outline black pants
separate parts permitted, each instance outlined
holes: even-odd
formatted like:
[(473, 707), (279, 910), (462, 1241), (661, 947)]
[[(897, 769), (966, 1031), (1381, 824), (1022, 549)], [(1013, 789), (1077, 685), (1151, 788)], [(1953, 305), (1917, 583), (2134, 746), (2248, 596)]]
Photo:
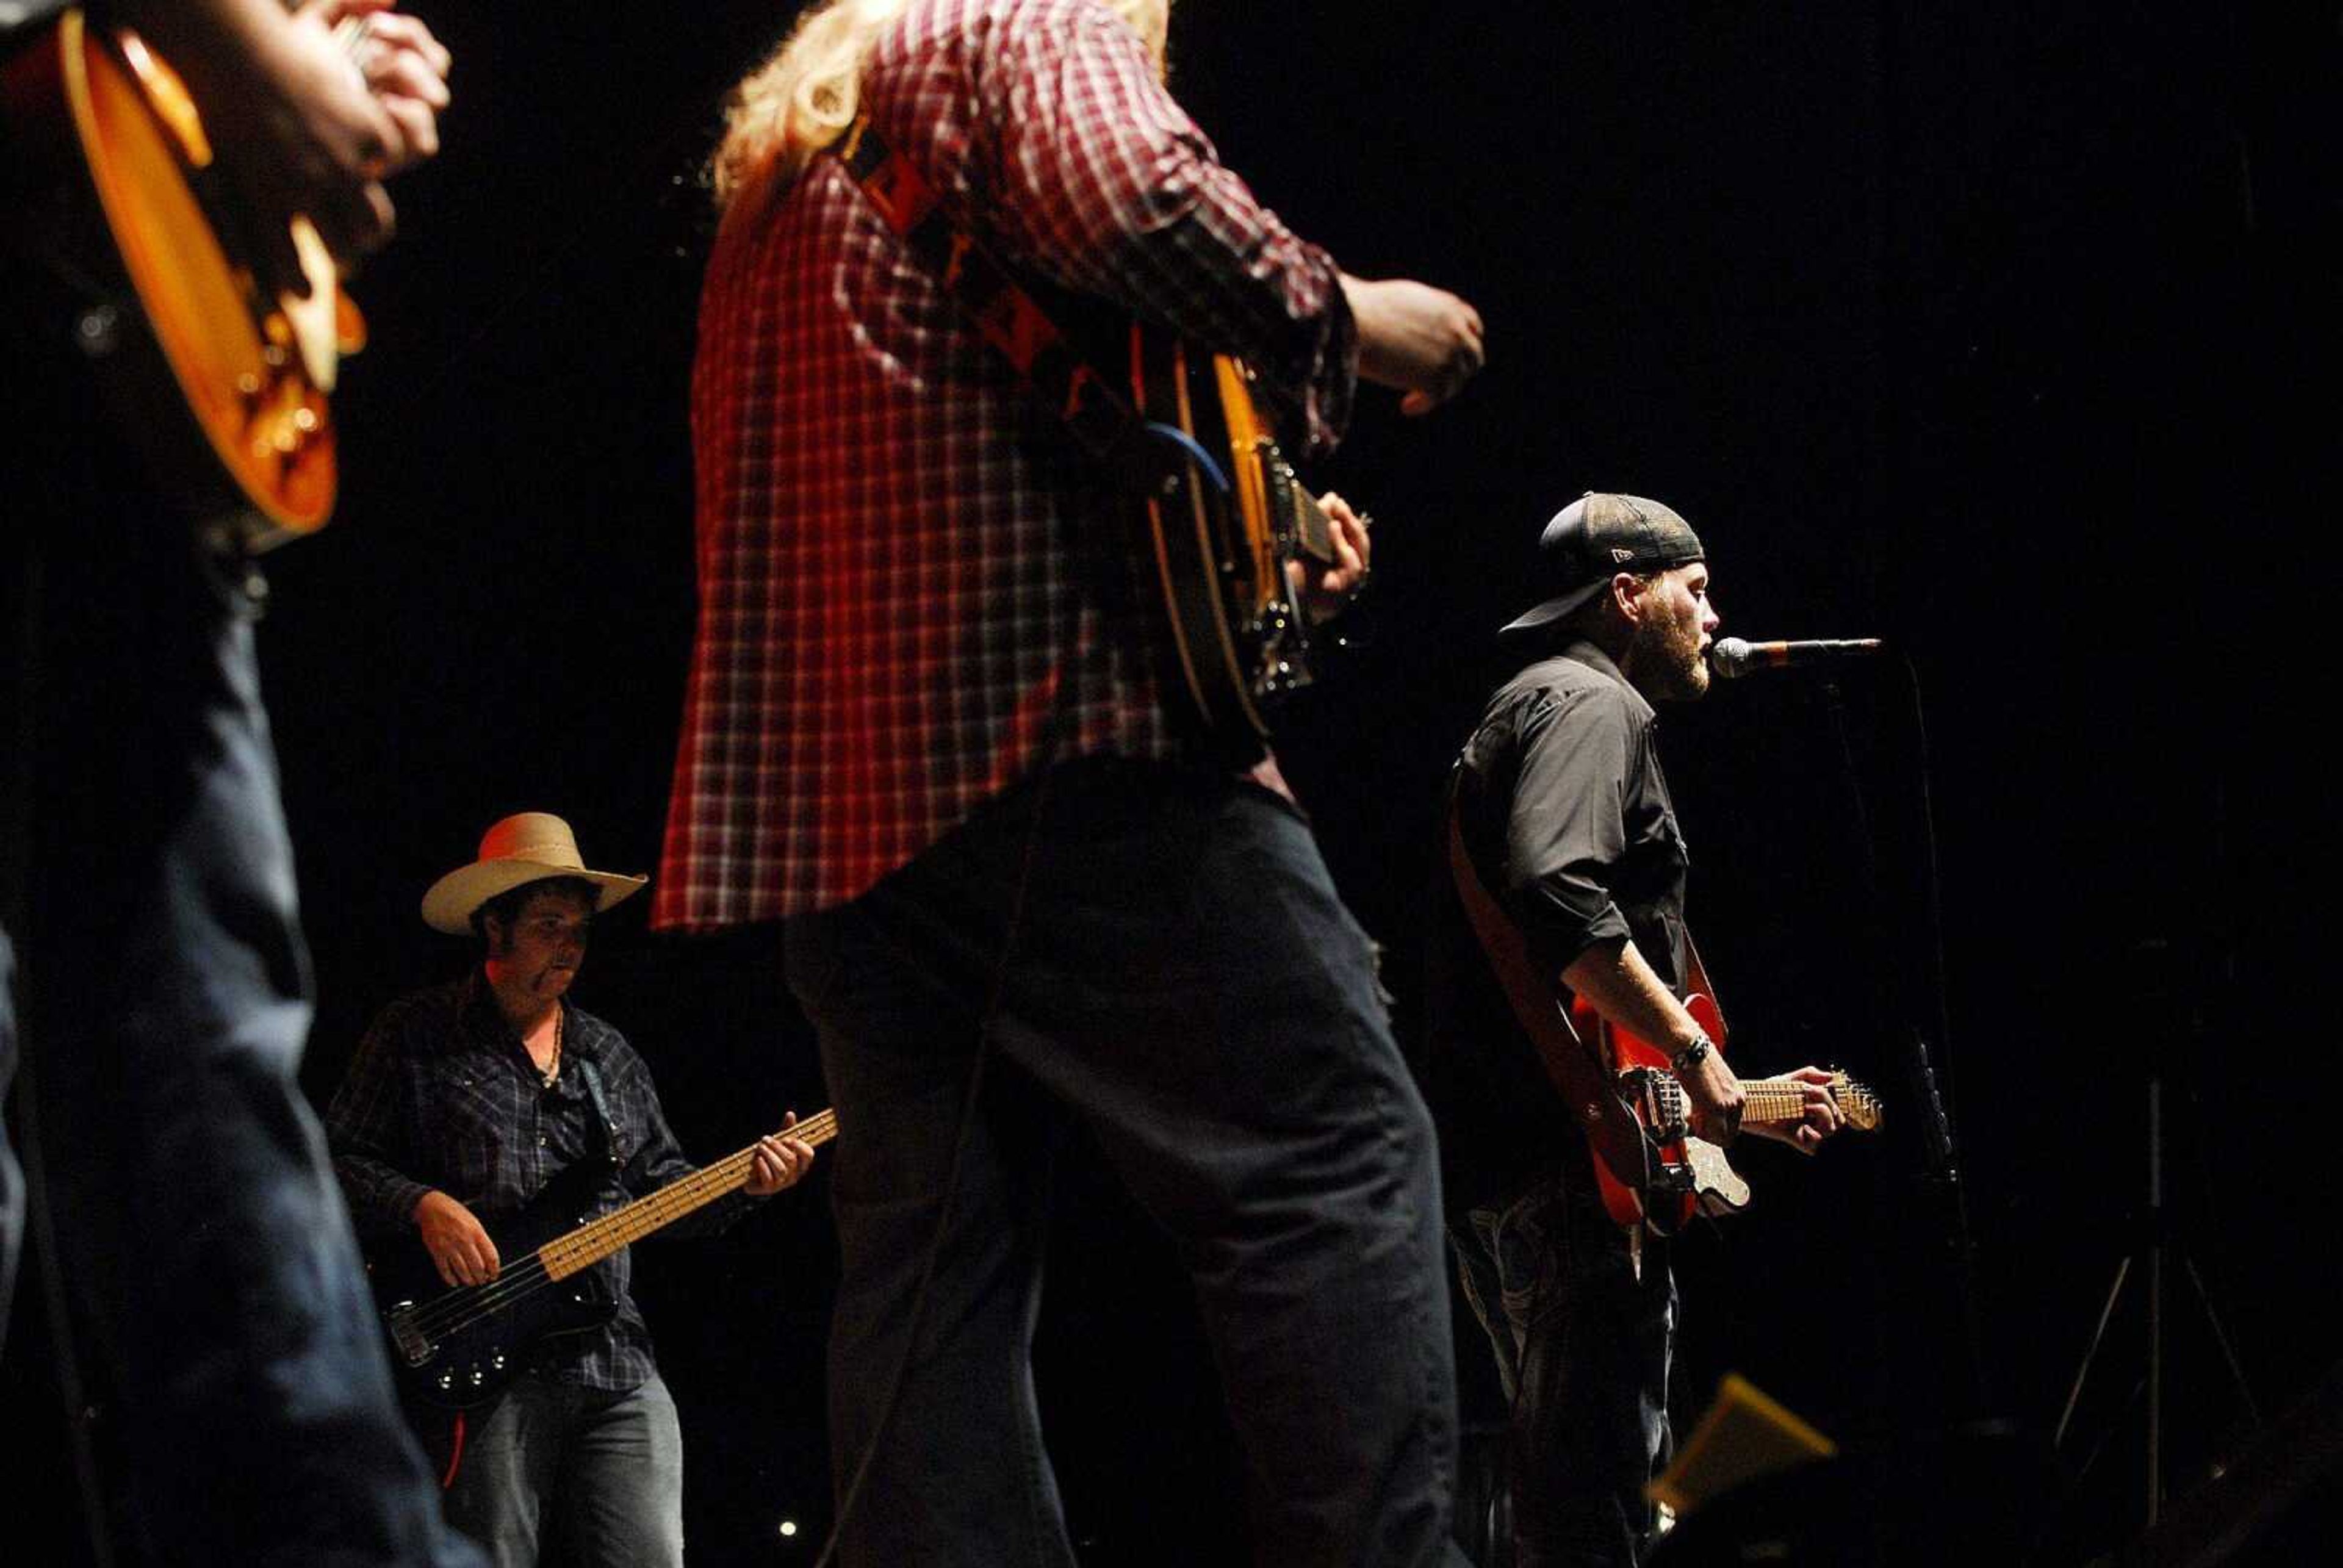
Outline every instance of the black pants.
[(1255, 1554), (1265, 1564), (1446, 1563), (1456, 1443), (1453, 1372), (1432, 1127), (1380, 1006), (1369, 941), (1339, 901), (1302, 818), (1280, 797), (1234, 778), (1101, 760), (1070, 764), (1006, 797), (860, 899), (789, 926), (789, 979), (817, 1026), (840, 1126), (832, 1179), (843, 1261), (829, 1367), (833, 1447), (843, 1477), (873, 1442), (951, 1174), (981, 1024), (997, 990), (982, 1084), (904, 1386), (841, 1540), (848, 1565), (1071, 1564), (1053, 1473), (1041, 1441), (1029, 1356), (1041, 1282), (1051, 1130), (1079, 1123), (1093, 1134), (1123, 1183), (1172, 1237), (1193, 1282), (1248, 1471)]

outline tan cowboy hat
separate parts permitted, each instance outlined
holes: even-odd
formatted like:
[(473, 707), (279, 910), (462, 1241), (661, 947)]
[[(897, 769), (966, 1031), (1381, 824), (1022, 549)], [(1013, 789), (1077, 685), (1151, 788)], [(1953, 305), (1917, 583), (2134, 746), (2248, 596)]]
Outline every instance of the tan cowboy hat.
[(478, 860), (441, 877), (423, 897), (421, 910), (425, 922), (435, 930), (450, 934), (468, 935), (472, 914), (486, 901), (523, 884), (552, 877), (574, 878), (596, 884), (599, 890), (597, 910), (607, 910), (647, 886), (649, 878), (590, 870), (584, 866), (568, 823), (558, 817), (540, 812), (524, 812), (504, 819), (488, 829), (479, 843)]

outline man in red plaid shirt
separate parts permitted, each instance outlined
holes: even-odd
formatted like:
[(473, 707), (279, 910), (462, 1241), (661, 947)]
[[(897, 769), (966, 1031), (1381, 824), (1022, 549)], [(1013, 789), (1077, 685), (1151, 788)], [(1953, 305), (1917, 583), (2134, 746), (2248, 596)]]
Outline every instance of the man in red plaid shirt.
[[(1258, 205), (1161, 85), (1165, 0), (831, 0), (739, 90), (716, 170), (725, 216), (705, 289), (693, 395), (701, 612), (654, 920), (694, 930), (785, 918), (788, 979), (816, 1025), (841, 1130), (833, 1185), (844, 1264), (830, 1366), (844, 1563), (1072, 1563), (1040, 1435), (1027, 1358), (1043, 1249), (1047, 1151), (1058, 1128), (1081, 1123), (1178, 1244), (1193, 1277), (1248, 1469), (1255, 1553), (1278, 1564), (1443, 1561), (1456, 1448), (1450, 1331), (1431, 1128), (1378, 1003), (1369, 942), (1342, 904), (1272, 761), (1243, 776), (1183, 755), (1154, 680), (1161, 627), (1112, 588), (1130, 538), (1112, 487), (850, 176), (832, 147), (858, 116), (936, 193), (949, 219), (1037, 286), (1086, 297), (1251, 363), (1291, 445), (1321, 452), (1339, 438), (1359, 377), (1400, 388), (1419, 414), (1453, 396), (1481, 364), (1481, 322), (1463, 300), (1420, 283), (1353, 279)], [(1340, 602), (1365, 574), (1365, 525), (1333, 501), (1339, 560), (1304, 588), (1316, 606)]]

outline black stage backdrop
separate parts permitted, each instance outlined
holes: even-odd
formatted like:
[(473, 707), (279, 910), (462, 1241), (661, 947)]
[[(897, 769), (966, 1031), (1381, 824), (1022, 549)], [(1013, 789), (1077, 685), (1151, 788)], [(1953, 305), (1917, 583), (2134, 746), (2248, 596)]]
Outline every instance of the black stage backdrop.
[[(1182, 0), (1174, 16), (1175, 88), (1267, 202), (1360, 274), (1418, 276), (1459, 289), (1487, 319), (1489, 368), (1455, 406), (1419, 424), (1368, 394), (1341, 457), (1316, 475), (1378, 516), (1374, 633), (1291, 716), (1283, 751), (1344, 891), (1389, 953), (1407, 1015), (1437, 795), (1542, 520), (1594, 487), (1663, 497), (1702, 528), (1728, 631), (1755, 636), (1885, 636), (1900, 655), (1840, 678), (1748, 681), (1666, 719), (1664, 748), (1696, 859), (1694, 910), (1748, 1071), (1829, 1060), (1882, 1088), (1890, 1130), (1808, 1164), (1771, 1145), (1745, 1151), (1759, 1208), (1682, 1246), (1681, 1420), (1735, 1368), (1879, 1468), (1826, 1500), (1869, 1520), (1847, 1561), (1913, 1561), (1901, 1532), (1971, 1543), (1951, 1560), (2075, 1561), (2138, 1531), (2144, 1299), (2136, 1272), (2056, 1464), (2048, 1441), (2147, 1191), (2148, 1071), (2167, 1073), (2164, 1172), (2190, 1261), (2167, 1295), (2167, 1472), (2187, 1492), (2253, 1431), (2192, 1282), (2216, 1303), (2264, 1416), (2294, 1404), (2341, 1354), (2326, 1333), (2343, 1272), (2318, 1201), (2330, 1046), (2314, 984), (2328, 822), (2317, 659), (2336, 470), (2338, 32), (2333, 5), (1539, 4), (1492, 8)], [(355, 286), (375, 332), (342, 397), (347, 498), (331, 531), (277, 556), (265, 652), (319, 986), (307, 1083), (322, 1102), (374, 1009), (465, 962), (415, 917), (419, 892), (507, 811), (561, 811), (600, 866), (654, 867), (693, 607), (685, 390), (709, 211), (699, 175), (722, 89), (784, 30), (786, 5), (557, 10), (417, 1), (458, 57), (443, 157), (400, 185), (401, 236)], [(1243, 1537), (1236, 1465), (1190, 1302), (1159, 1238), (1079, 1153), (1070, 1164), (1040, 1355), (1050, 1432), (1087, 1563), (1224, 1560)], [(819, 1178), (715, 1241), (646, 1246), (637, 1273), (687, 1425), (691, 1550), (702, 1564), (809, 1563), (829, 1517), (821, 1343), (836, 1258)], [(705, 1160), (825, 1101), (809, 1036), (775, 978), (773, 931), (703, 944), (649, 937), (635, 905), (605, 923), (578, 998), (624, 1028), (651, 1063), (686, 1148)], [(36, 1322), (5, 1363), (6, 1428), (63, 1513), (57, 1416)], [(1926, 1041), (1959, 1132), (1966, 1226), (1924, 1139), (1914, 1040)], [(1500, 1417), (1494, 1378), (1459, 1305), (1467, 1421)]]

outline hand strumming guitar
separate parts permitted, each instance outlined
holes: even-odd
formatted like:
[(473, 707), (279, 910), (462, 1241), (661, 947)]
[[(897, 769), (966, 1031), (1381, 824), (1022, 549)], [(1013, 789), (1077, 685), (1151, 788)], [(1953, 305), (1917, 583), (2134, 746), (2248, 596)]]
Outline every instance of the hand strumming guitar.
[[(294, 216), (307, 216), (336, 258), (347, 264), (379, 246), (391, 234), (395, 213), (380, 181), (437, 152), (437, 114), (447, 106), (449, 55), (421, 22), (389, 12), (390, 0), (313, 0), (289, 15), (273, 0), (140, 0), (125, 7), (124, 19), (161, 52), (187, 83), (226, 181), (239, 197), (238, 228), (249, 228), (247, 254), (264, 291), (307, 294), (307, 285), (287, 230)], [(367, 37), (355, 52), (335, 35), (337, 25), (352, 18), (367, 22)]]
[(1322, 622), (1340, 611), (1364, 586), (1371, 573), (1372, 548), (1368, 518), (1331, 491), (1319, 498), (1319, 505), (1330, 522), (1329, 538), (1336, 557), (1330, 565), (1297, 559), (1286, 563), (1290, 580), (1312, 622)]
[(485, 1228), (467, 1206), (441, 1191), (432, 1190), (417, 1201), (414, 1214), (421, 1243), (431, 1258), (444, 1283), (452, 1286), (483, 1284), (493, 1281), (501, 1270), (498, 1248)]

